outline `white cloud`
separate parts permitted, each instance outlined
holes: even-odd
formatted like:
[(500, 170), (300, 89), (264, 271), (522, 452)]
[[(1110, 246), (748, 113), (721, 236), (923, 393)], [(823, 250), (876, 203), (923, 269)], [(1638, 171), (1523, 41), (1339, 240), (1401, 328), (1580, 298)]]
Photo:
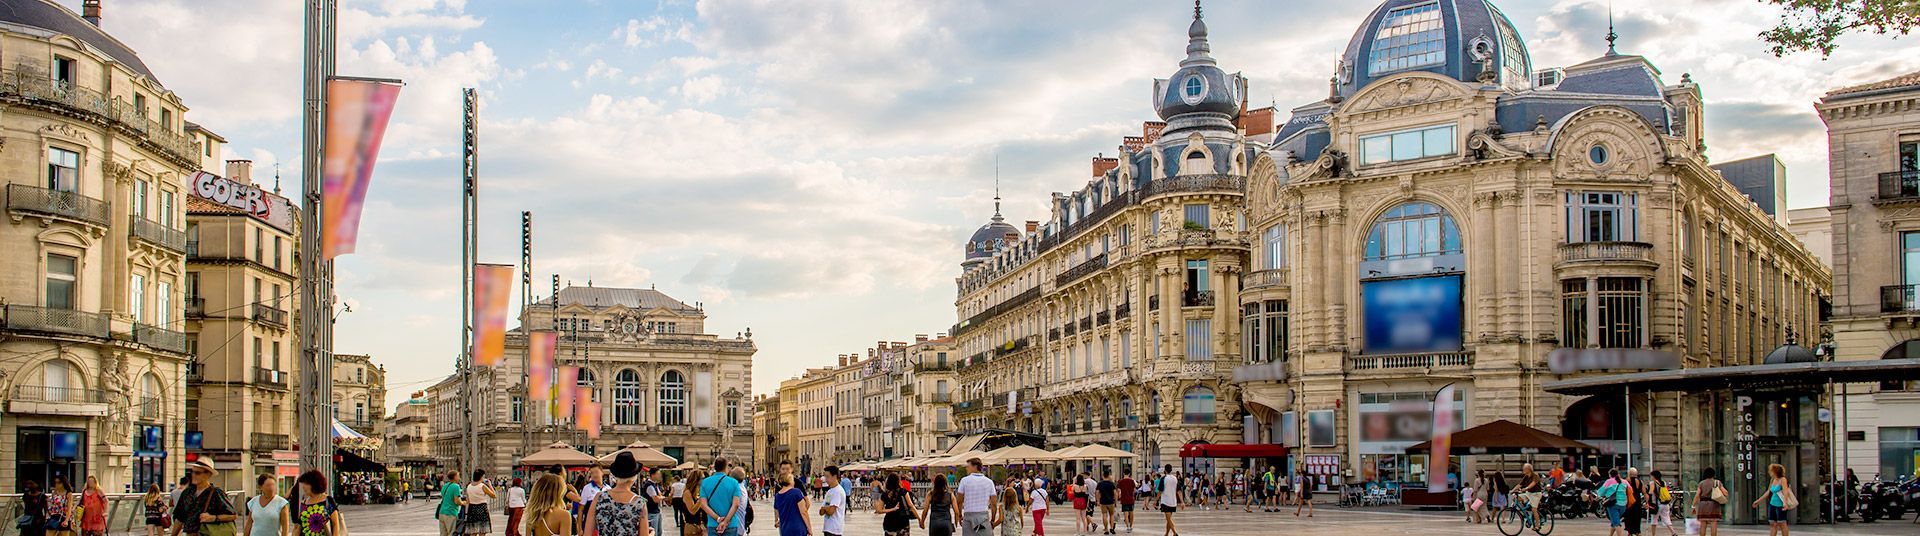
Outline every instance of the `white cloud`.
[(611, 38), (623, 42), (628, 48), (643, 47), (650, 47), (674, 40), (685, 40), (690, 33), (690, 26), (682, 21), (673, 21), (657, 15), (644, 19), (630, 19), (622, 26), (616, 27)]
[(680, 94), (695, 104), (703, 104), (711, 102), (726, 93), (725, 81), (720, 76), (714, 75), (686, 79), (679, 88)]

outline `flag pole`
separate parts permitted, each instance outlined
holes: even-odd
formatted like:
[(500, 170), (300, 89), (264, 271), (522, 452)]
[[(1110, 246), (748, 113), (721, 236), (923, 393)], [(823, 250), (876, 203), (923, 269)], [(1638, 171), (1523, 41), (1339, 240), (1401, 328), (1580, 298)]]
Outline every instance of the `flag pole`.
[(302, 187), (300, 230), (299, 303), (298, 330), (301, 352), (300, 386), (297, 396), (300, 467), (331, 476), (334, 468), (332, 452), (332, 365), (331, 262), (321, 255), (322, 152), (328, 81), (335, 71), (335, 0), (306, 0), (304, 52)]

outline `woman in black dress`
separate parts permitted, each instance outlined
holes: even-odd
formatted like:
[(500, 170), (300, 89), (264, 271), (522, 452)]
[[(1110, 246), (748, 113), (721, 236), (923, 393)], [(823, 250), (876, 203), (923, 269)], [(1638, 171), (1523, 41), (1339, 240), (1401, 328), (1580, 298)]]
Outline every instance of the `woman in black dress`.
[(900, 476), (896, 474), (889, 474), (885, 491), (876, 503), (876, 513), (883, 515), (883, 536), (907, 536), (910, 532), (910, 522), (921, 517), (912, 497), (902, 486)]
[(920, 523), (921, 528), (928, 529), (930, 536), (953, 536), (953, 495), (950, 493), (946, 477), (936, 477), (933, 481), (933, 486), (929, 495), (928, 504), (921, 510)]
[(47, 498), (41, 491), (36, 481), (29, 480), (24, 483), (24, 492), (22, 497), (23, 507), (23, 514), (28, 517), (30, 522), (26, 526), (18, 528), (20, 536), (45, 536)]

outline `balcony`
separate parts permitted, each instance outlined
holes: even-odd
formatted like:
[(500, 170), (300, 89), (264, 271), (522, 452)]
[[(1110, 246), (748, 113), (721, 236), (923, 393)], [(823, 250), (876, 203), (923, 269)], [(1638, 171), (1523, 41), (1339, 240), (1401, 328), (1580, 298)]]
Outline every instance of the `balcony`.
[(950, 422), (944, 421), (935, 421), (933, 429), (934, 432), (947, 432), (951, 430), (951, 426)]
[(924, 402), (931, 403), (950, 404), (952, 401), (951, 393), (943, 392), (938, 392), (926, 396)]
[(1073, 322), (1065, 323), (1062, 328), (1064, 335), (1070, 337), (1074, 335), (1079, 331), (1077, 327)]
[(1159, 309), (1159, 304), (1160, 300), (1158, 295), (1149, 296), (1148, 303), (1148, 311), (1154, 311)]
[(24, 184), (10, 184), (7, 188), (7, 205), (9, 212), (59, 218), (100, 227), (109, 227), (108, 203), (73, 192), (61, 191)]
[(378, 421), (376, 419), (364, 418), (345, 418), (336, 420), (354, 430), (366, 435), (372, 436), (376, 425)]
[(266, 304), (256, 303), (252, 305), (252, 319), (257, 322), (277, 327), (284, 328), (288, 326), (287, 319), (288, 314), (286, 310), (276, 308)]
[(1653, 247), (1650, 243), (1636, 242), (1612, 241), (1608, 242), (1578, 242), (1559, 245), (1557, 268), (1575, 264), (1609, 264), (1620, 263), (1652, 266), (1652, 255)]
[(898, 388), (898, 392), (899, 396), (911, 396), (915, 394), (916, 390), (914, 384), (910, 383), (901, 383)]
[(876, 416), (863, 417), (862, 421), (864, 426), (870, 428), (876, 428), (881, 425), (880, 418)]
[(1348, 372), (1375, 370), (1408, 369), (1428, 369), (1446, 367), (1462, 367), (1471, 368), (1473, 361), (1473, 353), (1469, 351), (1455, 352), (1402, 354), (1361, 355), (1350, 356), (1347, 361)]
[(1040, 288), (1036, 286), (995, 305), (980, 313), (970, 317), (965, 321), (955, 325), (949, 334), (956, 337), (973, 328), (984, 324), (994, 317), (1037, 299), (1040, 294)]
[(1878, 195), (1875, 199), (1876, 202), (1910, 201), (1920, 199), (1920, 170), (1905, 170), (1878, 174)]
[(1115, 319), (1123, 320), (1130, 317), (1131, 309), (1131, 302), (1123, 302), (1115, 307), (1114, 314)]
[(6, 409), (10, 413), (48, 415), (103, 417), (109, 413), (105, 392), (100, 390), (59, 386), (15, 385), (10, 394)]
[(267, 368), (255, 367), (253, 381), (257, 384), (272, 386), (283, 388), (288, 387), (288, 372)]
[(199, 240), (189, 239), (186, 243), (186, 252), (189, 257), (194, 258), (200, 257), (199, 250)]
[(1920, 313), (1920, 285), (1891, 285), (1881, 287), (1881, 313)]
[(899, 419), (899, 423), (904, 426), (914, 425), (914, 418), (910, 415), (902, 415)]
[(185, 298), (184, 303), (184, 309), (186, 317), (191, 318), (202, 318), (206, 317), (206, 299), (202, 296), (190, 296)]
[(188, 362), (186, 369), (186, 381), (190, 383), (203, 381), (204, 377), (204, 365), (197, 362)]
[(139, 419), (144, 422), (156, 422), (160, 420), (164, 409), (163, 400), (158, 397), (149, 397), (141, 397), (137, 407)]
[(1238, 193), (1244, 191), (1246, 186), (1246, 178), (1221, 174), (1200, 175), (1183, 176), (1152, 181), (1143, 190), (1143, 197), (1149, 197), (1170, 193), (1189, 193), (1222, 191)]
[(52, 79), (44, 74), (11, 70), (0, 74), (0, 101), (48, 110), (65, 115), (80, 115), (92, 120), (109, 123), (112, 127), (135, 134), (138, 143), (182, 164), (197, 164), (201, 144), (184, 134), (174, 131), (171, 125), (163, 125), (147, 116), (146, 112), (120, 99), (111, 97), (97, 90)]
[(250, 434), (249, 450), (253, 452), (267, 452), (275, 450), (287, 450), (290, 446), (290, 441), (287, 435), (254, 432)]
[(1065, 287), (1074, 282), (1107, 267), (1108, 263), (1108, 257), (1106, 253), (1101, 253), (1067, 270), (1056, 277), (1056, 286)]
[(1250, 291), (1259, 289), (1283, 287), (1289, 286), (1290, 268), (1278, 268), (1280, 269), (1262, 270), (1248, 273), (1243, 281), (1245, 290)]
[(949, 372), (953, 371), (953, 367), (951, 363), (942, 361), (931, 363), (921, 363), (915, 364), (913, 369), (915, 373), (936, 372)]
[(7, 331), (19, 331), (48, 333), (87, 337), (108, 338), (108, 320), (106, 315), (67, 309), (42, 307), (23, 305), (4, 305), (5, 316), (0, 323)]
[(1092, 318), (1090, 315), (1089, 317), (1085, 317), (1079, 320), (1078, 325), (1080, 330), (1085, 331), (1091, 330), (1093, 326)]
[(1111, 322), (1111, 313), (1108, 311), (1099, 311), (1095, 317), (1095, 325), (1104, 326)]
[(1050, 328), (1048, 332), (1048, 340), (1057, 340), (1061, 338), (1061, 328)]
[(1213, 291), (1185, 291), (1182, 296), (1182, 307), (1202, 307), (1213, 306), (1215, 303), (1215, 295)]
[(153, 348), (178, 353), (187, 353), (187, 337), (185, 333), (171, 330), (151, 325), (135, 323), (134, 328), (134, 335), (135, 341)]
[(139, 216), (130, 216), (131, 227), (130, 236), (168, 250), (184, 254), (187, 250), (187, 239), (184, 231), (173, 229), (162, 224)]

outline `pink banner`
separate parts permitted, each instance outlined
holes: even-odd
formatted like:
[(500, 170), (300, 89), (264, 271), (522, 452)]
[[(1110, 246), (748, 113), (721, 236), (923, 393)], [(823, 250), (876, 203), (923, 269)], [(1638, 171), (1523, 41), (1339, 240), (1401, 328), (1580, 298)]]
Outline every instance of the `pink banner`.
[(558, 332), (554, 331), (533, 331), (528, 334), (528, 370), (529, 400), (538, 401), (550, 401), (553, 397), (553, 361)]
[(1442, 493), (1449, 490), (1448, 476), (1450, 463), (1450, 442), (1452, 430), (1456, 427), (1454, 420), (1454, 386), (1449, 384), (1438, 391), (1432, 404), (1432, 446), (1428, 476), (1428, 492), (1433, 493)]
[(575, 387), (578, 381), (579, 369), (571, 366), (563, 366), (557, 368), (558, 373), (556, 378), (555, 401), (553, 415), (556, 420), (572, 416), (574, 411), (574, 398), (577, 391)]
[(504, 345), (509, 303), (515, 270), (513, 265), (487, 264), (474, 265), (472, 297), (473, 338), (472, 359), (477, 366), (490, 367), (498, 365), (504, 359)]
[(597, 439), (601, 432), (600, 419), (600, 404), (592, 400), (592, 388), (583, 386), (576, 386), (577, 391), (576, 395), (578, 412), (576, 419), (577, 426), (586, 432), (587, 437)]
[(353, 79), (333, 79), (328, 81), (322, 160), (321, 246), (323, 258), (330, 259), (355, 250), (362, 209), (374, 164), (401, 86), (397, 82)]

